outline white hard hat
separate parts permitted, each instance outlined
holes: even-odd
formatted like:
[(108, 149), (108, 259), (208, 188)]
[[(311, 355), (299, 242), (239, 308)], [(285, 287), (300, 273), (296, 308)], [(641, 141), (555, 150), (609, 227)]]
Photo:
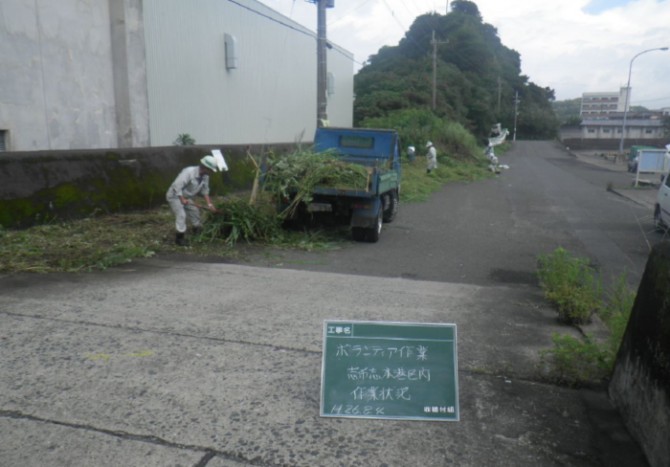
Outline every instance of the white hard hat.
[(426, 147), (429, 147), (433, 145), (434, 144), (430, 141), (429, 140), (426, 144)]
[(414, 152), (415, 151), (415, 147), (413, 146), (408, 146), (408, 150), (412, 152)]
[(213, 155), (205, 155), (200, 161), (201, 164), (214, 172), (218, 172), (219, 170), (216, 160)]

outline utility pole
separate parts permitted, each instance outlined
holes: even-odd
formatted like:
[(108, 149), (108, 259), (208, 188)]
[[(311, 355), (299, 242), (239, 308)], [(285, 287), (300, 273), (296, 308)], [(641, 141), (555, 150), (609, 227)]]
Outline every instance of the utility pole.
[(498, 118), (500, 118), (501, 106), (501, 80), (500, 76), (498, 76), (497, 81), (497, 93), (498, 97), (497, 102), (497, 114)]
[(334, 7), (334, 0), (314, 0), (317, 4), (317, 9), (318, 13), (317, 18), (317, 127), (322, 127), (327, 126), (328, 117), (327, 116), (327, 49), (326, 16), (326, 7)]
[(518, 95), (518, 91), (515, 91), (514, 106), (514, 123), (513, 138), (513, 142), (515, 142), (516, 141), (517, 125), (518, 107), (519, 101)]
[(431, 44), (433, 48), (432, 53), (433, 68), (432, 87), (432, 110), (434, 111), (436, 108), (436, 96), (437, 74), (437, 45), (446, 43), (449, 41), (437, 41), (435, 37), (435, 32), (433, 29), (432, 34)]

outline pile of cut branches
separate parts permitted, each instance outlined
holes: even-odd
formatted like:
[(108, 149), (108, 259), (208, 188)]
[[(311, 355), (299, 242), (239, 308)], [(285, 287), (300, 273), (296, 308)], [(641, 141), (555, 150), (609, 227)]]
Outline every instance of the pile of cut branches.
[(286, 206), (279, 214), (283, 219), (292, 216), (300, 203), (311, 203), (314, 190), (317, 186), (333, 188), (341, 188), (366, 190), (368, 182), (368, 171), (364, 166), (343, 161), (333, 152), (317, 153), (310, 151), (298, 151), (290, 154), (278, 156), (272, 155), (268, 157), (264, 179), (263, 190), (269, 194), (272, 198)]
[(233, 246), (239, 241), (258, 241), (270, 243), (281, 238), (281, 223), (273, 208), (267, 203), (259, 203), (251, 204), (244, 200), (237, 198), (230, 198), (217, 205), (217, 213), (209, 213), (199, 239), (207, 241), (223, 238), (228, 246)]

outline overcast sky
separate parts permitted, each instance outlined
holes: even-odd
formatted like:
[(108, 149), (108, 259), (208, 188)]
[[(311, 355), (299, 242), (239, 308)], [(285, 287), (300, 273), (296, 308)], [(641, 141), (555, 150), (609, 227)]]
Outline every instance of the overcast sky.
[[(630, 62), (635, 55), (648, 49), (670, 46), (670, 0), (475, 0), (484, 21), (496, 27), (502, 43), (521, 54), (522, 73), (537, 85), (554, 89), (558, 100), (577, 98), (584, 92), (616, 92), (627, 83)], [(327, 32), (329, 40), (354, 54), (354, 70), (358, 71), (362, 63), (384, 46), (396, 46), (418, 15), (435, 11), (445, 15), (448, 1), (434, 0), (334, 0), (335, 7), (327, 10)], [(640, 56), (633, 61), (631, 104), (654, 109), (670, 106), (670, 51), (653, 51)], [(316, 32), (317, 5), (306, 0), (259, 0), (264, 4)]]

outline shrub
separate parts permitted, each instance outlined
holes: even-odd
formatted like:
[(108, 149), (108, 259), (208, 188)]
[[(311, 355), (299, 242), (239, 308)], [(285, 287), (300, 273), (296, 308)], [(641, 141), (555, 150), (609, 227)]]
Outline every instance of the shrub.
[(582, 340), (569, 335), (554, 335), (552, 339), (554, 344), (554, 348), (542, 352), (543, 359), (550, 355), (554, 377), (561, 382), (573, 385), (601, 382), (611, 373), (635, 300), (635, 292), (630, 289), (624, 273), (613, 281), (606, 300), (601, 297), (600, 282), (595, 277), (587, 260), (574, 258), (563, 249), (559, 248), (549, 255), (540, 257), (538, 273), (546, 297), (558, 306), (560, 319), (571, 324), (579, 323), (573, 316), (590, 316), (595, 311), (610, 331), (606, 340), (598, 341), (588, 334)]
[(548, 255), (540, 256), (538, 275), (542, 287), (545, 293), (546, 298), (557, 306), (559, 319), (564, 322), (577, 324), (590, 322), (593, 313), (597, 311), (601, 302), (601, 282), (596, 276), (588, 260), (572, 257), (564, 248), (559, 248)]
[(482, 150), (478, 147), (475, 137), (464, 127), (459, 123), (442, 119), (436, 116), (431, 110), (414, 108), (398, 110), (390, 113), (387, 116), (367, 119), (362, 122), (362, 126), (370, 128), (393, 128), (397, 130), (404, 150), (411, 145), (416, 147), (417, 155), (421, 155), (427, 141), (432, 141), (438, 151), (438, 161), (447, 157), (462, 160), (468, 160), (479, 161)]
[(569, 335), (554, 334), (552, 337), (554, 348), (542, 352), (543, 359), (550, 355), (554, 375), (559, 382), (570, 385), (576, 385), (588, 383), (593, 384), (599, 383), (609, 375), (613, 361), (612, 355), (605, 349), (590, 335), (586, 335), (582, 340)]

